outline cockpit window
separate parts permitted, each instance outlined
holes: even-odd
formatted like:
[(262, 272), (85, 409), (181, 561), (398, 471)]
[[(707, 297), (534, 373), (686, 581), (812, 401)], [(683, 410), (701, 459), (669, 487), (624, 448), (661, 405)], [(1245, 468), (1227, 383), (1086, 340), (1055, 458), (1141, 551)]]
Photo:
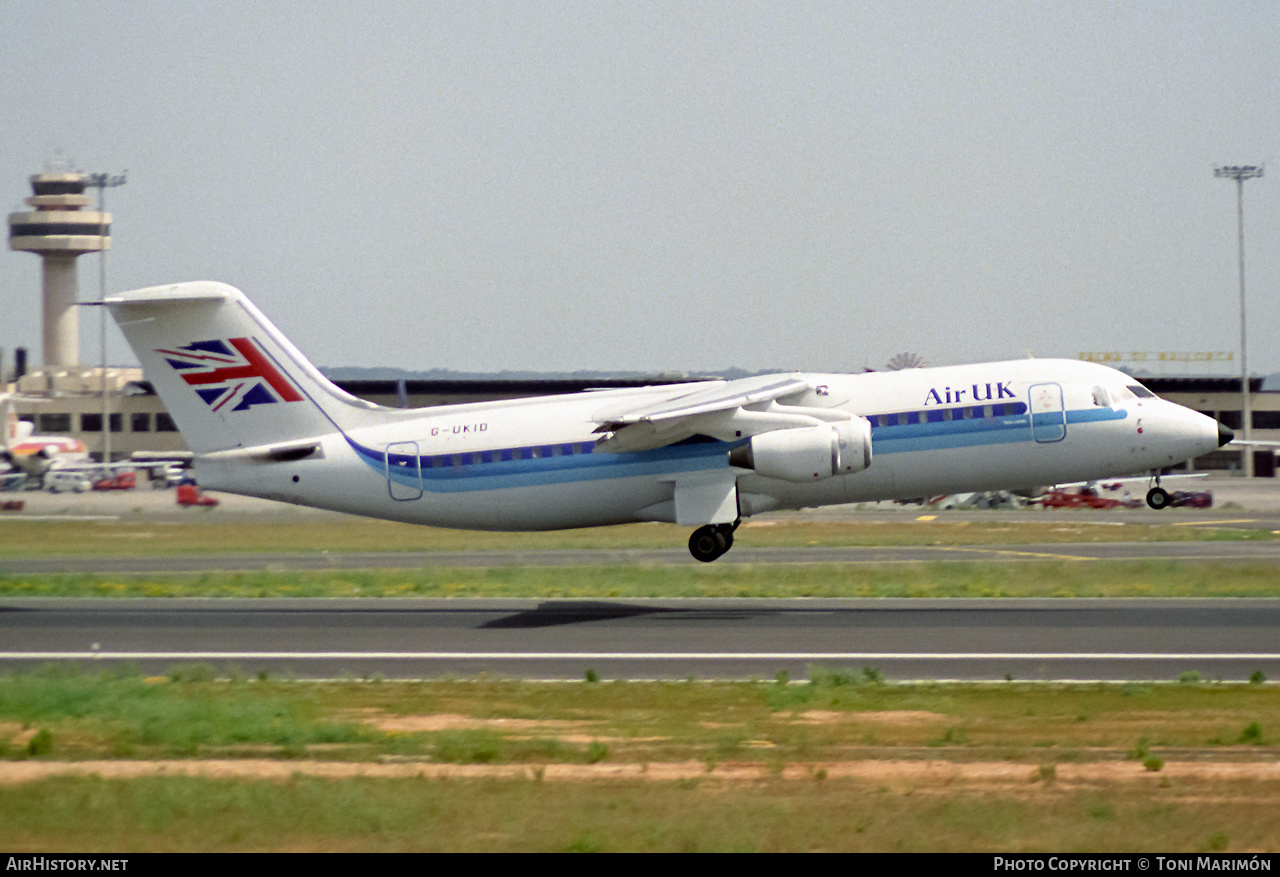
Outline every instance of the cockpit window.
[(1134, 395), (1140, 398), (1155, 398), (1155, 394), (1139, 384), (1134, 384), (1127, 387)]

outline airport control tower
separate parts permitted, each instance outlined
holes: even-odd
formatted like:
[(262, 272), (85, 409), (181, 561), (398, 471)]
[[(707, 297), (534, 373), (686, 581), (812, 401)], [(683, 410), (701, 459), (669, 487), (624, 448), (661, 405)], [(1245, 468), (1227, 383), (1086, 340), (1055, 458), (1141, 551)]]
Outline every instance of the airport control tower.
[(84, 211), (92, 199), (84, 194), (89, 178), (81, 172), (54, 172), (31, 176), (33, 195), (25, 200), (35, 211), (9, 214), (9, 245), (12, 250), (33, 252), (42, 256), (43, 318), (43, 356), (46, 369), (79, 365), (79, 340), (76, 304), (78, 295), (76, 260), (82, 254), (104, 250), (110, 247), (110, 213)]

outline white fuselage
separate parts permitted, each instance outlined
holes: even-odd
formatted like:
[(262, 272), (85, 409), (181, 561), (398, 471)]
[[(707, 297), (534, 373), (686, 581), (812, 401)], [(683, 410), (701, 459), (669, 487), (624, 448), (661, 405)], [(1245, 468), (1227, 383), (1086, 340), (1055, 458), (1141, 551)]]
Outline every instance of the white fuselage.
[(691, 393), (704, 385), (662, 386), (396, 412), (388, 421), (310, 436), (318, 449), (298, 459), (256, 459), (243, 451), (196, 455), (196, 476), (207, 488), (416, 523), (485, 530), (543, 530), (651, 520), (675, 521), (674, 485), (702, 479), (736, 479), (738, 511), (743, 516), (779, 509), (995, 489), (1017, 489), (1147, 472), (1179, 463), (1219, 447), (1218, 423), (1203, 415), (1146, 394), (1130, 376), (1099, 365), (1061, 360), (1023, 360), (986, 364), (853, 375), (798, 374), (815, 388), (802, 405), (844, 411), (871, 422), (872, 460), (862, 471), (796, 483), (730, 467), (729, 452), (735, 443), (698, 437), (652, 450), (617, 453), (600, 447), (601, 412), (655, 404)]

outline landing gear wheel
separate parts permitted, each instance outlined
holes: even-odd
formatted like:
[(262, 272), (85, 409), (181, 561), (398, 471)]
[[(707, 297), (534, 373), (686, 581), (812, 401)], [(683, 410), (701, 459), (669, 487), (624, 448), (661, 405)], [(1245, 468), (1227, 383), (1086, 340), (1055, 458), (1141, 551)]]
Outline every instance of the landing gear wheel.
[(1168, 492), (1160, 487), (1154, 487), (1146, 494), (1146, 501), (1149, 507), (1156, 510), (1160, 510), (1169, 506), (1170, 502), (1170, 496)]
[(727, 551), (731, 543), (732, 531), (725, 532), (712, 525), (706, 525), (695, 530), (691, 536), (688, 543), (690, 552), (695, 559), (702, 562), (710, 562), (715, 560)]

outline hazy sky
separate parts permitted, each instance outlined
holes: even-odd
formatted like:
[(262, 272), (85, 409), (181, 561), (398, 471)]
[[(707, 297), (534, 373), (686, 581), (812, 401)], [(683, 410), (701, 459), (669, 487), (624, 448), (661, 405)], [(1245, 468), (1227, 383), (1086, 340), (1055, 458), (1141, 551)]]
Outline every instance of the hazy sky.
[[(714, 370), (731, 366), (832, 371), (879, 368), (898, 351), (916, 351), (933, 364), (1098, 350), (1236, 351), (1239, 342), (1235, 183), (1213, 178), (1214, 165), (1268, 163), (1267, 177), (1244, 184), (1251, 364), (1256, 373), (1280, 371), (1280, 3), (1274, 2), (567, 2), (35, 2), (0, 0), (6, 75), (0, 78), (0, 192), (7, 210), (24, 210), (30, 177), (61, 152), (77, 169), (128, 173), (128, 184), (106, 195), (114, 221), (107, 282), (110, 291), (201, 278), (238, 285), (318, 364), (485, 370)], [(39, 362), (39, 257), (0, 250), (0, 347), (28, 346)], [(80, 258), (81, 299), (97, 297), (97, 256)], [(82, 318), (83, 358), (97, 361), (96, 309)], [(134, 362), (113, 327), (109, 358)]]

